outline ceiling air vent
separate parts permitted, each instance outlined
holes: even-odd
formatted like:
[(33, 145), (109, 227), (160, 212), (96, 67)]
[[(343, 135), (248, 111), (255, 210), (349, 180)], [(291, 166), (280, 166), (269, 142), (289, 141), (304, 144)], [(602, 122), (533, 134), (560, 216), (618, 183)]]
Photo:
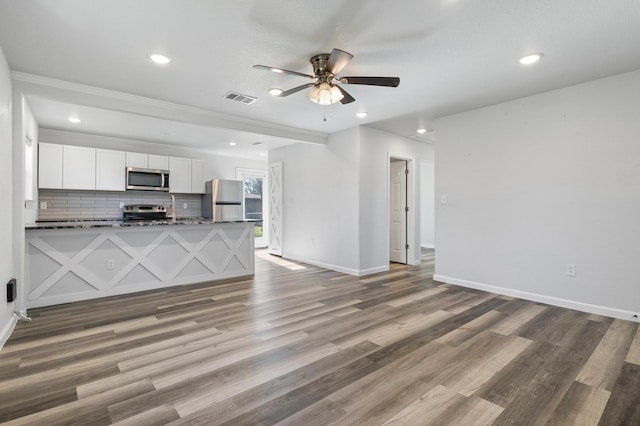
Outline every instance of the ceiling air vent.
[(237, 93), (233, 92), (229, 92), (225, 95), (226, 99), (232, 100), (243, 103), (249, 105), (257, 101), (257, 98), (255, 97), (250, 96)]

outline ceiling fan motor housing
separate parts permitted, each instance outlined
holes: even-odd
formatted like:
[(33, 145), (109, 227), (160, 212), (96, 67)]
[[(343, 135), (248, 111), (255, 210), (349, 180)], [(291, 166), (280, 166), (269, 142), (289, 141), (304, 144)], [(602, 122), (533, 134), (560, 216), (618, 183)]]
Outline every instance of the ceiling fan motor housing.
[(329, 60), (330, 54), (323, 53), (314, 56), (310, 59), (310, 63), (312, 64), (315, 76), (321, 81), (318, 82), (329, 82), (334, 76), (326, 70), (327, 65)]

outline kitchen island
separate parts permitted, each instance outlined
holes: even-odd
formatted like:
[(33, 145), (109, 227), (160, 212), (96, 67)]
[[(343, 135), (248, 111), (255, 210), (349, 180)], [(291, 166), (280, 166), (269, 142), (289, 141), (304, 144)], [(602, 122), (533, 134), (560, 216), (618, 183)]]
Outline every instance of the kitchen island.
[(185, 219), (174, 221), (166, 220), (146, 222), (98, 221), (42, 222), (26, 226), (26, 251), (25, 262), (26, 308), (32, 308), (180, 285), (196, 283), (254, 274), (254, 227), (252, 222), (238, 222), (218, 223), (205, 219)]

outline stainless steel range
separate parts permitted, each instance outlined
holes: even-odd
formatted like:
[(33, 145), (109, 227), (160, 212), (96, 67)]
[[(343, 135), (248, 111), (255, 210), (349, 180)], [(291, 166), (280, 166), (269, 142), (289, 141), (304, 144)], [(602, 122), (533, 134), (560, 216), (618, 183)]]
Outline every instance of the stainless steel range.
[(140, 221), (163, 220), (167, 219), (167, 210), (165, 206), (161, 205), (137, 204), (132, 205), (126, 205), (123, 209), (123, 219), (129, 221)]

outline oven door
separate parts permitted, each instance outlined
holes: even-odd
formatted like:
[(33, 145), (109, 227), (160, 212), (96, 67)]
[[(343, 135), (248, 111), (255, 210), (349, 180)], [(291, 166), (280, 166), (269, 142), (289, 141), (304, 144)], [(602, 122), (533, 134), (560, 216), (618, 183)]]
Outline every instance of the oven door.
[(169, 192), (169, 171), (165, 170), (149, 169), (127, 167), (126, 170), (126, 190), (148, 190)]

